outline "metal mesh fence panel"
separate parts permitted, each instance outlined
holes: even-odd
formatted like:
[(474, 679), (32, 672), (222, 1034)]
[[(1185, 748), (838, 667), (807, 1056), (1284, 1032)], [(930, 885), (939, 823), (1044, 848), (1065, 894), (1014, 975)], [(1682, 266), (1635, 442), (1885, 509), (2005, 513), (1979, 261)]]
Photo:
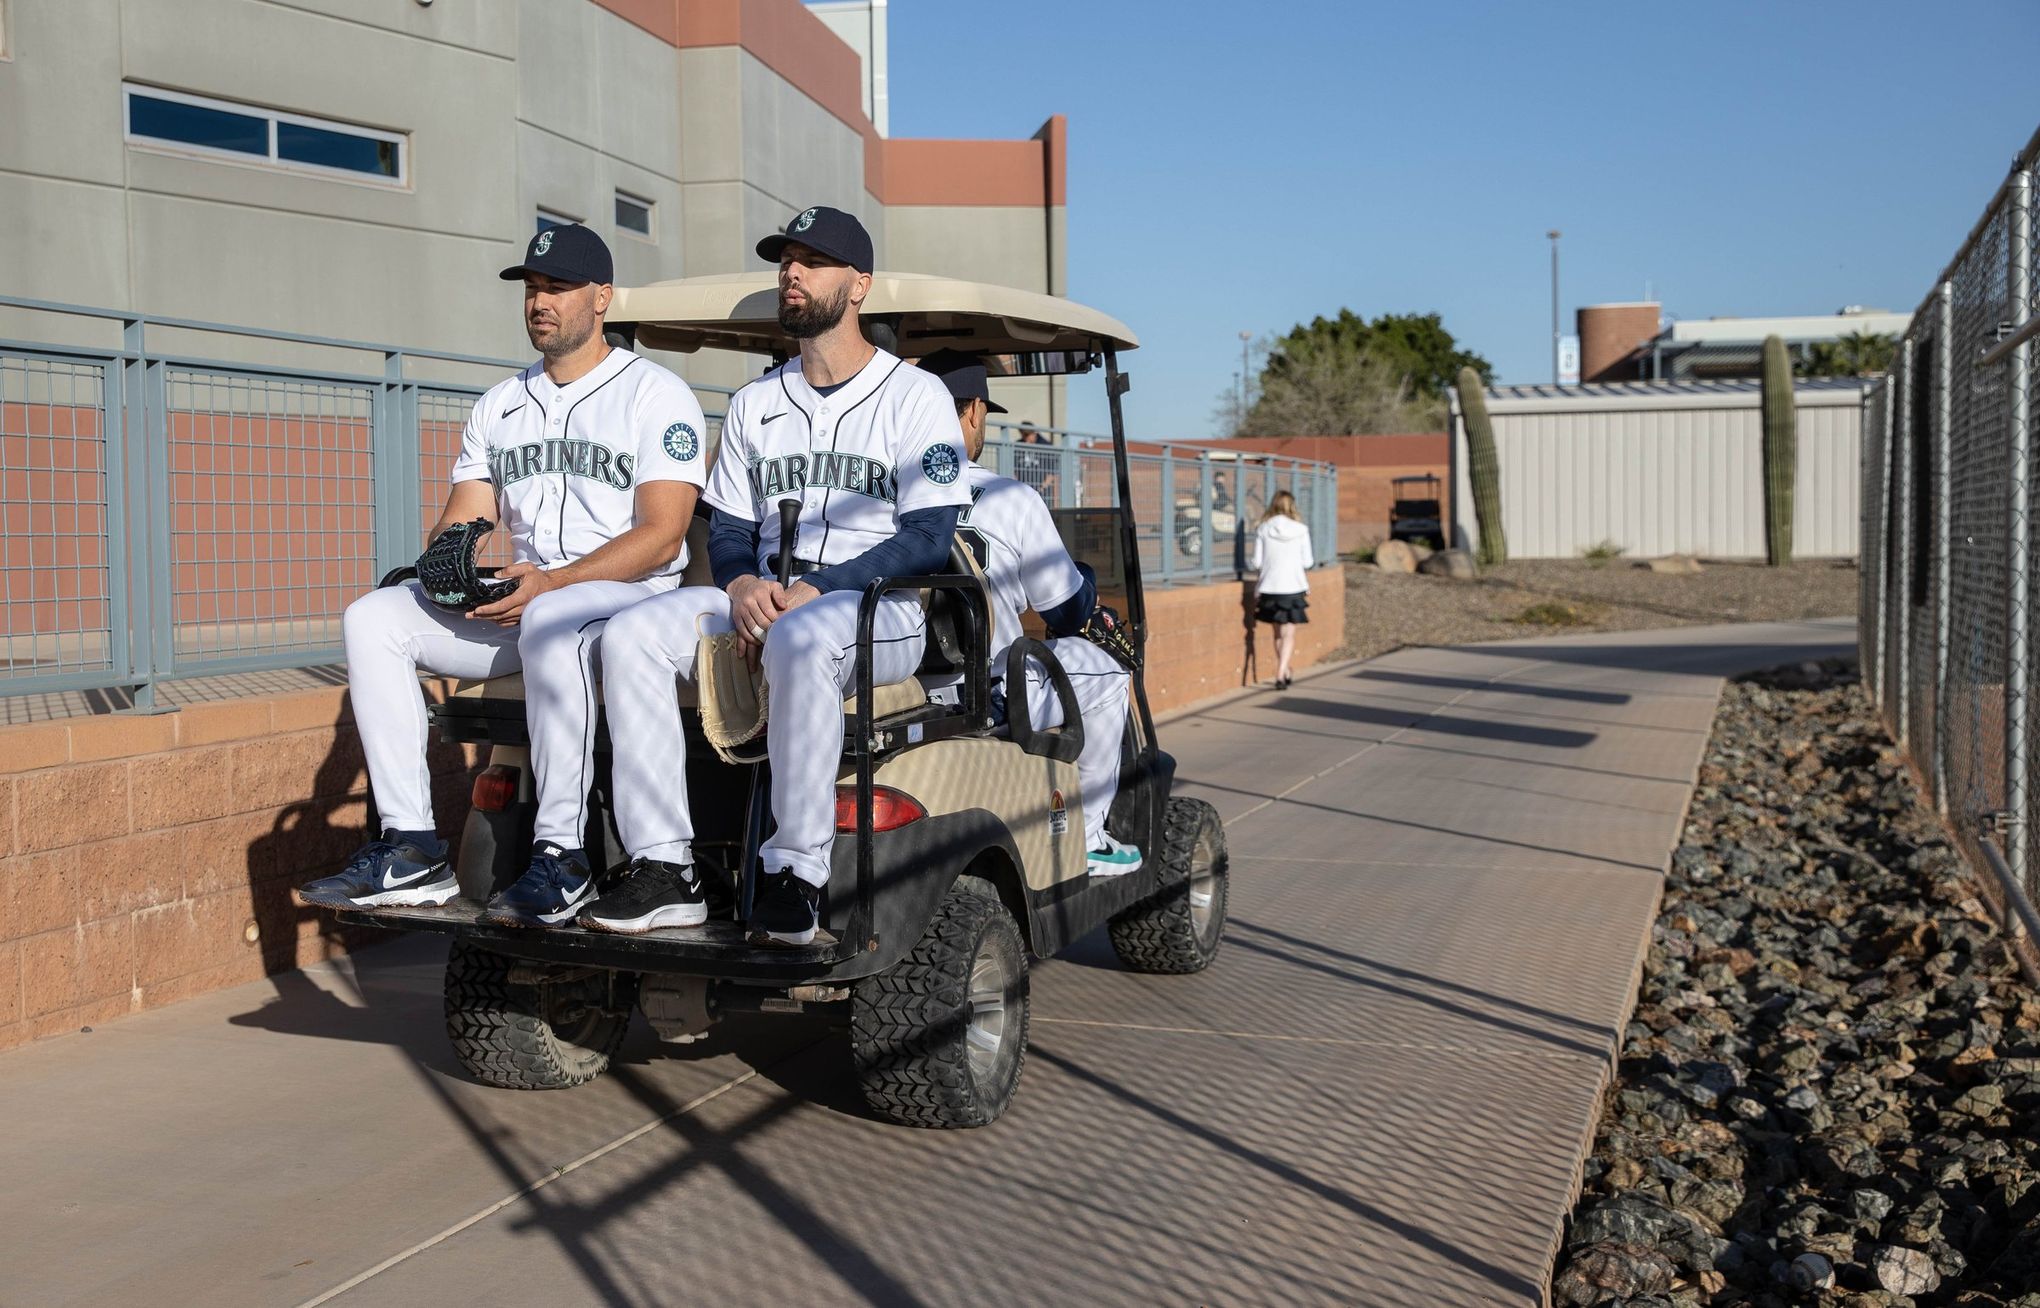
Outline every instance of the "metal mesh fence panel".
[[(465, 426), (477, 398), (472, 392), (420, 389), (416, 399), (418, 448), (421, 483), (419, 536), (422, 547), (424, 534), (437, 522), (451, 488), (451, 476), (460, 451)], [(502, 566), (511, 562), (511, 543), (508, 531), (496, 531), (487, 536), (476, 556), (479, 566)]]
[(115, 671), (115, 598), (109, 537), (107, 367), (20, 354), (0, 354), (0, 649), (0, 690), (28, 690), (53, 678)]
[(375, 583), (375, 489), (372, 468), (374, 390), (368, 385), (173, 367), (166, 371), (173, 653), (177, 672), (338, 652), (340, 615), (346, 604)]
[(1950, 489), (1947, 505), (1951, 605), (1947, 667), (1942, 668), (1945, 758), (1941, 760), (1951, 823), (1973, 858), (1982, 858), (1976, 843), (1984, 816), (2005, 808), (2006, 634), (2009, 573), (2007, 564), (2010, 448), (2005, 365), (1978, 367), (1977, 360), (1996, 343), (1998, 324), (2006, 319), (2007, 225), (2001, 212), (1958, 264), (1951, 282), (1953, 331), (1949, 388)]
[(1883, 415), (1889, 386), (1880, 384), (1866, 396), (1862, 432), (1860, 519), (1858, 627), (1862, 684), (1874, 695), (1879, 693), (1881, 644), (1878, 627), (1881, 611), (1881, 589), (1883, 577), (1884, 534), (1881, 522), (1883, 470), (1886, 462), (1883, 441)]

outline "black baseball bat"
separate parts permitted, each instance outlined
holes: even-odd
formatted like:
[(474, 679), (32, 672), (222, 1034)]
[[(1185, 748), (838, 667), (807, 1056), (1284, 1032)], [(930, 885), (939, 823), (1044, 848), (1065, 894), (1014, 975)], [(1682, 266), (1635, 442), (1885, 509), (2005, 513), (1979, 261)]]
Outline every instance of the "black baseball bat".
[(779, 516), (778, 582), (784, 588), (791, 583), (794, 543), (797, 532), (797, 521), (801, 507), (801, 500), (788, 497), (778, 503)]

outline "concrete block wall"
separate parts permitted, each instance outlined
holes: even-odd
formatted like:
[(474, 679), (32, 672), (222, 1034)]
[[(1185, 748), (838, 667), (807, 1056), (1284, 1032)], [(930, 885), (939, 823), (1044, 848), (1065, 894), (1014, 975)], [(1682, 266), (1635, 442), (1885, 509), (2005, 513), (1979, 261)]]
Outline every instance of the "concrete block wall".
[[(289, 902), (291, 885), (331, 869), (366, 837), (370, 816), (362, 755), (341, 688), (195, 704), (162, 716), (103, 716), (0, 727), (0, 1049), (78, 1028), (334, 956), (375, 933), (345, 929)], [(431, 758), (441, 825), (457, 830), (466, 815), (474, 757), (459, 747), (434, 745)]]

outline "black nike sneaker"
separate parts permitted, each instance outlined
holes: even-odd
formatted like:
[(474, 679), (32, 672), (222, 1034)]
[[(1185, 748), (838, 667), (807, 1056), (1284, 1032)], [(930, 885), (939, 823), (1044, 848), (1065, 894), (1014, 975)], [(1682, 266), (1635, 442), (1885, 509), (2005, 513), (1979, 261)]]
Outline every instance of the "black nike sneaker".
[(602, 895), (595, 907), (583, 911), (578, 920), (583, 927), (620, 934), (638, 934), (661, 928), (697, 926), (708, 920), (709, 908), (707, 889), (693, 866), (640, 858), (633, 860), (621, 885)]
[(595, 883), (585, 853), (580, 849), (568, 850), (548, 841), (536, 845), (532, 862), (520, 879), (493, 897), (478, 921), (496, 925), (530, 928), (556, 927), (573, 919), (596, 896)]
[(822, 889), (798, 877), (789, 865), (777, 871), (761, 873), (756, 890), (746, 938), (752, 945), (805, 946), (813, 942), (819, 923)]
[(369, 842), (356, 851), (340, 873), (316, 880), (294, 890), (293, 899), (302, 906), (369, 908), (411, 906), (442, 906), (459, 895), (459, 884), (444, 841), (435, 841), (436, 849), (426, 846), (421, 835), (386, 829), (379, 840)]

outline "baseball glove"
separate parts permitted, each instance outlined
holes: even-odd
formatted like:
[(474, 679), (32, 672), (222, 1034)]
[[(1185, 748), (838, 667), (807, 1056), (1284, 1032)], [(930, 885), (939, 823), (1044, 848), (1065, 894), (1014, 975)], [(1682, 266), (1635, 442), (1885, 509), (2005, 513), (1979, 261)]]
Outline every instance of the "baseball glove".
[(450, 526), (436, 537), (416, 562), (416, 571), (427, 597), (440, 607), (464, 614), (502, 598), (516, 589), (516, 581), (484, 580), (474, 561), (474, 556), (483, 538), (494, 529), (494, 524), (483, 517)]
[(1097, 645), (1130, 671), (1139, 670), (1142, 660), (1141, 653), (1134, 643), (1133, 634), (1122, 618), (1109, 606), (1099, 605), (1077, 634)]

